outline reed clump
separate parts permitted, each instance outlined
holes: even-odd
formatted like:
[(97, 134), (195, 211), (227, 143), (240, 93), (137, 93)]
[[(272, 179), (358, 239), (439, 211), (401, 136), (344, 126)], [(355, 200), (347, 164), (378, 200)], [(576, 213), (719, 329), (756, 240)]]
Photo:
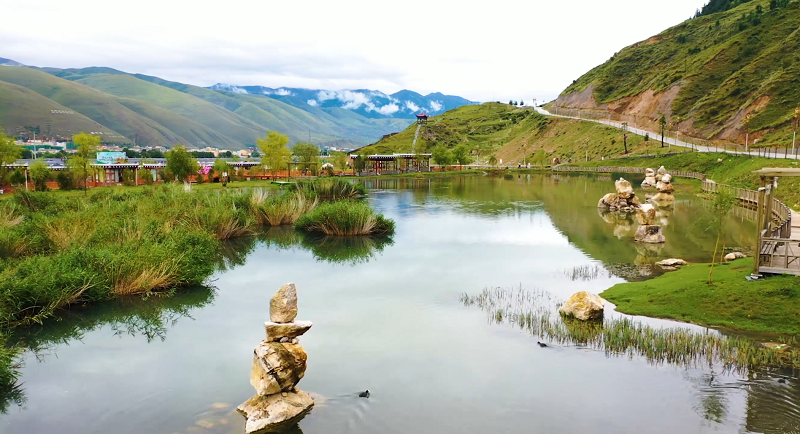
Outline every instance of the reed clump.
[(290, 190), (302, 192), (309, 197), (315, 197), (321, 200), (330, 201), (335, 201), (345, 199), (353, 199), (363, 197), (367, 195), (367, 188), (361, 183), (333, 177), (322, 178), (312, 181), (300, 181), (292, 186)]
[(322, 233), (327, 235), (346, 236), (378, 234), (389, 235), (394, 233), (395, 227), (394, 221), (374, 212), (370, 206), (364, 202), (352, 200), (343, 200), (338, 202), (322, 203), (311, 212), (299, 218), (294, 226), (298, 229), (310, 232)]
[(485, 312), (490, 323), (511, 325), (526, 331), (537, 338), (563, 345), (580, 345), (604, 351), (608, 356), (642, 357), (650, 363), (658, 365), (666, 363), (688, 368), (700, 366), (718, 366), (727, 371), (739, 372), (770, 367), (781, 367), (800, 368), (800, 351), (794, 348), (795, 342), (793, 338), (784, 338), (782, 343), (789, 345), (788, 349), (782, 350), (771, 349), (749, 338), (725, 336), (713, 331), (702, 332), (683, 327), (653, 327), (629, 318), (610, 318), (597, 322), (583, 322), (562, 317), (556, 313), (561, 303), (544, 291), (527, 291), (523, 289), (488, 288), (474, 297), (464, 293), (459, 300), (466, 306), (477, 306)]

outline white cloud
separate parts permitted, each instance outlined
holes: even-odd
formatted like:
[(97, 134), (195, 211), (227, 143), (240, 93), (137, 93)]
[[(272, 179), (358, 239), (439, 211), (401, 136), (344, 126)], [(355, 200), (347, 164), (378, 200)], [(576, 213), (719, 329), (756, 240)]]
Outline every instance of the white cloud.
[(420, 111), (421, 108), (417, 105), (414, 103), (410, 101), (405, 101), (404, 104), (405, 106), (409, 111), (416, 112)]
[(376, 110), (376, 111), (381, 114), (386, 115), (390, 115), (399, 111), (399, 106), (393, 103), (382, 106)]
[(430, 108), (432, 112), (437, 112), (442, 111), (444, 107), (442, 103), (439, 101), (431, 101), (430, 104)]
[(292, 92), (286, 89), (280, 88), (281, 89), (277, 89), (274, 93), (275, 95), (284, 96), (292, 96), (296, 95)]
[[(612, 26), (588, 38), (580, 32), (564, 32), (560, 21), (547, 18), (562, 16), (567, 8), (563, 2), (539, 2), (509, 0), (491, 8), (470, 8), (455, 0), (443, 0), (426, 3), (424, 15), (415, 8), (396, 8), (364, 0), (269, 2), (228, 0), (224, 10), (246, 10), (249, 16), (304, 16), (304, 31), (298, 32), (294, 20), (273, 19), (268, 35), (259, 26), (238, 26), (235, 32), (207, 32), (218, 25), (221, 13), (218, 8), (186, 8), (182, 2), (139, 0), (134, 8), (124, 9), (124, 19), (119, 19), (120, 9), (102, 0), (3, 0), (3, 17), (35, 17), (38, 28), (59, 28), (65, 22), (92, 22), (92, 26), (79, 26), (67, 32), (31, 32), (26, 20), (6, 20), (0, 28), (0, 56), (30, 65), (72, 68), (98, 65), (206, 87), (218, 82), (275, 87), (300, 87), (316, 89), (378, 89), (389, 94), (401, 89), (458, 95), (474, 100), (544, 100), (554, 97), (580, 75), (605, 61), (621, 48), (646, 39), (668, 27), (680, 24), (708, 0), (672, 0), (666, 8), (661, 3), (636, 0), (575, 0), (569, 7), (571, 28), (594, 28), (597, 22), (625, 22), (626, 26)], [(362, 26), (339, 26), (336, 32), (329, 32), (331, 22), (372, 22), (389, 12), (394, 22), (408, 23), (406, 31), (364, 37)], [(560, 35), (550, 43), (542, 44), (531, 54), (526, 38), (507, 39), (508, 22), (517, 22), (519, 17), (529, 18), (521, 31)], [(409, 50), (409, 34), (425, 34), (425, 40), (448, 40), (447, 50)], [(506, 63), (513, 58), (514, 67), (499, 71), (496, 65)], [(461, 31), (480, 27), (481, 31)], [(457, 31), (457, 41), (449, 37)]]
[(318, 106), (318, 104), (316, 100), (315, 100), (312, 99), (307, 101), (307, 104), (314, 107)]

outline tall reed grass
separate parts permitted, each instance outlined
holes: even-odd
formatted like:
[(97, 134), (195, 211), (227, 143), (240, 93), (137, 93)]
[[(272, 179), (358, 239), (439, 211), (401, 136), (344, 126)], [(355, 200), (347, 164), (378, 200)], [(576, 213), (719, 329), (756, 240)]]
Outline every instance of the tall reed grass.
[(367, 195), (367, 190), (365, 186), (359, 182), (351, 182), (344, 179), (332, 177), (322, 178), (312, 181), (302, 181), (298, 182), (291, 187), (291, 190), (300, 192), (309, 197), (315, 197), (321, 200), (330, 201), (335, 201), (345, 199), (353, 199), (365, 196)]
[(597, 322), (585, 322), (562, 317), (556, 312), (561, 303), (544, 290), (530, 291), (522, 289), (486, 288), (481, 294), (474, 296), (463, 294), (459, 300), (466, 306), (476, 306), (486, 312), (489, 323), (506, 324), (526, 331), (537, 338), (563, 345), (579, 345), (604, 351), (609, 356), (641, 357), (653, 364), (671, 364), (683, 367), (718, 366), (727, 371), (741, 372), (768, 367), (785, 367), (800, 368), (800, 351), (792, 347), (795, 343), (794, 338), (783, 338), (783, 343), (791, 346), (786, 350), (773, 350), (749, 338), (728, 336), (713, 332), (702, 332), (683, 327), (654, 327), (629, 318), (610, 318)]
[(300, 218), (295, 225), (296, 228), (309, 232), (316, 232), (328, 235), (347, 236), (377, 234), (394, 234), (395, 226), (394, 221), (376, 213), (365, 202), (350, 200), (343, 200), (337, 202), (320, 204), (316, 209)]

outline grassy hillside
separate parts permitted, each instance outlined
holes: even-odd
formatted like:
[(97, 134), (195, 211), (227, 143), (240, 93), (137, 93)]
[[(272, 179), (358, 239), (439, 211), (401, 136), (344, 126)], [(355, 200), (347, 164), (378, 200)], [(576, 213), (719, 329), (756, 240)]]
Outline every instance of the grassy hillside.
[[(213, 90), (143, 75), (135, 75), (104, 67), (71, 69), (12, 67), (2, 66), (0, 70), (3, 97), (0, 101), (0, 126), (13, 134), (25, 133), (24, 126), (40, 126), (43, 133), (50, 124), (49, 136), (64, 138), (80, 131), (102, 132), (104, 142), (129, 143), (170, 146), (177, 143), (201, 147), (208, 146), (237, 149), (252, 145), (270, 129), (289, 135), (293, 141), (310, 140), (318, 144), (357, 147), (375, 140), (385, 134), (403, 129), (412, 121), (405, 119), (371, 119), (345, 109), (321, 109), (299, 101), (291, 104), (262, 95), (249, 95)], [(56, 111), (61, 110), (74, 112), (70, 116)]]
[[(156, 122), (133, 111), (118, 102), (114, 97), (87, 86), (58, 78), (44, 72), (27, 68), (0, 66), (0, 81), (17, 85), (31, 90), (46, 98), (85, 116), (106, 127), (107, 130), (114, 131), (124, 136), (122, 139), (111, 134), (104, 134), (103, 141), (129, 143), (133, 137), (138, 136), (142, 142), (150, 142), (159, 144), (172, 142), (159, 130), (163, 128)], [(46, 112), (30, 118), (31, 124), (43, 127), (48, 123), (52, 123), (56, 116)], [(80, 125), (67, 123), (66, 130), (51, 130), (52, 134), (66, 136), (83, 130)], [(18, 95), (19, 97), (39, 99), (31, 94)], [(0, 118), (3, 126), (8, 125), (5, 115)], [(31, 102), (20, 101), (19, 104), (31, 104)]]
[(637, 115), (655, 120), (662, 111), (685, 132), (699, 137), (744, 142), (746, 114), (752, 115), (749, 125), (751, 138), (761, 138), (759, 146), (782, 145), (791, 140), (790, 122), (793, 111), (800, 101), (800, 2), (781, 0), (755, 0), (747, 2), (728, 2), (720, 6), (721, 12), (708, 14), (689, 20), (648, 39), (623, 49), (606, 62), (578, 79), (564, 91), (556, 103), (571, 107), (610, 109), (619, 114)]
[[(464, 143), (484, 162), (492, 154), (509, 166), (529, 160), (531, 156), (541, 149), (546, 151), (549, 159), (556, 156), (563, 161), (575, 160), (610, 158), (624, 155), (623, 134), (620, 130), (595, 123), (555, 118), (547, 118), (528, 108), (519, 108), (499, 103), (485, 103), (481, 105), (463, 106), (429, 119), (428, 126), (422, 126), (416, 148), (416, 152), (428, 152), (435, 146), (440, 144), (449, 148)], [(410, 152), (417, 124), (413, 124), (403, 131), (364, 148), (360, 153), (383, 154)], [(669, 148), (660, 148), (660, 143), (653, 140), (645, 141), (643, 137), (629, 134), (627, 143), (629, 154), (662, 154)]]
[[(239, 143), (254, 145), (257, 138), (262, 137), (267, 133), (265, 128), (230, 111), (188, 94), (144, 81), (129, 75), (109, 74), (98, 74), (88, 76), (76, 81), (112, 95), (146, 102), (161, 107), (195, 122), (206, 126), (223, 136), (231, 139)], [(206, 145), (216, 145), (213, 141)]]
[[(40, 125), (42, 132), (47, 133), (48, 123), (52, 134), (67, 136), (72, 131), (106, 132), (105, 136), (115, 136), (119, 134), (73, 110), (43, 96), (27, 88), (2, 81), (0, 81), (0, 123), (6, 132), (13, 134), (24, 131), (26, 126), (33, 126)], [(47, 119), (47, 123), (41, 124), (41, 119)]]

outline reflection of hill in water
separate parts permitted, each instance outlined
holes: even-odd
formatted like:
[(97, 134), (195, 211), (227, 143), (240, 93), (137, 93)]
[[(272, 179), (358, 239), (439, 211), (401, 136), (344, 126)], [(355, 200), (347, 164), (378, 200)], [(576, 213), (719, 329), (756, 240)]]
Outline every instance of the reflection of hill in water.
[[(708, 262), (716, 239), (706, 228), (702, 217), (709, 215), (702, 200), (693, 194), (678, 194), (676, 202), (670, 207), (657, 208), (657, 222), (662, 225), (667, 242), (663, 245), (637, 245), (632, 238), (638, 225), (634, 215), (600, 213), (596, 203), (606, 194), (615, 191), (613, 180), (619, 176), (597, 175), (545, 174), (521, 174), (501, 177), (477, 176), (426, 178), (390, 178), (365, 181), (368, 188), (389, 190), (396, 189), (411, 190), (415, 206), (424, 206), (435, 209), (439, 203), (459, 212), (491, 218), (498, 215), (516, 215), (534, 213), (541, 210), (547, 213), (554, 225), (574, 245), (592, 257), (601, 261), (612, 269), (632, 268), (622, 275), (628, 279), (654, 271), (653, 264), (663, 258), (680, 258), (692, 262)], [(728, 223), (727, 246), (749, 246), (753, 244), (754, 225), (739, 215), (732, 215)], [(657, 192), (637, 188), (636, 193), (642, 199)], [(638, 185), (642, 180), (631, 177), (632, 184)], [(676, 183), (687, 182), (679, 179)]]

